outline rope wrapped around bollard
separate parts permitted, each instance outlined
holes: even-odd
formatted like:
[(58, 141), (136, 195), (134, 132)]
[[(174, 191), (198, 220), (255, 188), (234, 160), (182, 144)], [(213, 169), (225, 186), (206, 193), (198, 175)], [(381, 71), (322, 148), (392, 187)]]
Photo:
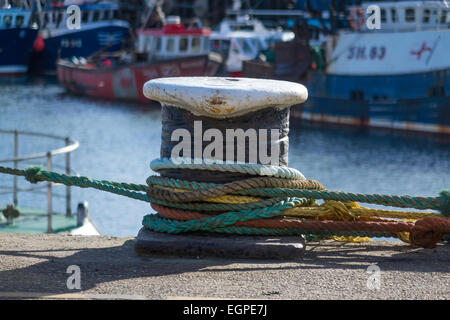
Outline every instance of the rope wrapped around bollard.
[[(147, 179), (148, 184), (147, 195), (151, 198), (171, 202), (169, 206), (152, 203), (152, 207), (158, 214), (144, 216), (143, 225), (151, 230), (159, 232), (176, 233), (199, 231), (253, 235), (296, 235), (300, 234), (315, 235), (324, 238), (336, 236), (347, 237), (347, 241), (356, 239), (351, 237), (395, 237), (407, 242), (427, 248), (434, 247), (438, 241), (450, 232), (450, 221), (440, 213), (386, 210), (363, 208), (348, 199), (358, 201), (398, 207), (411, 207), (421, 209), (434, 208), (446, 213), (448, 192), (443, 191), (440, 198), (411, 197), (407, 196), (367, 195), (328, 191), (318, 181), (293, 178), (277, 178), (275, 166), (271, 170), (276, 177), (260, 177), (223, 184), (211, 184), (156, 177), (152, 176)], [(151, 163), (151, 168), (156, 171), (176, 165), (168, 159), (159, 159)], [(192, 164), (185, 170), (215, 170), (219, 163), (213, 165), (203, 164)], [(318, 205), (313, 202), (317, 199), (324, 199), (325, 203)], [(419, 219), (414, 223), (397, 219)], [(260, 202), (265, 202), (263, 206), (259, 206)]]
[[(311, 180), (282, 179), (271, 177), (252, 178), (247, 180), (224, 184), (204, 183), (152, 176), (147, 179), (148, 185), (114, 182), (103, 180), (94, 180), (86, 177), (72, 176), (44, 170), (40, 167), (31, 167), (24, 170), (0, 166), (0, 173), (23, 176), (32, 183), (47, 181), (85, 188), (93, 188), (147, 202), (159, 213), (145, 216), (143, 220), (144, 226), (158, 232), (165, 232), (174, 234), (198, 230), (223, 233), (284, 236), (306, 234), (324, 238), (335, 237), (396, 237), (412, 244), (426, 248), (432, 248), (450, 232), (450, 222), (448, 214), (449, 191), (442, 191), (438, 197), (395, 196), (371, 194), (357, 194), (326, 190), (317, 181)], [(441, 213), (435, 212), (399, 211), (364, 208), (346, 200), (350, 198), (362, 202), (397, 207), (406, 207), (441, 210)], [(184, 202), (166, 198), (187, 193), (193, 195)], [(326, 200), (322, 205), (314, 204), (317, 199)], [(347, 208), (348, 213), (344, 214), (338, 209)], [(398, 219), (416, 219), (415, 223)], [(222, 202), (217, 199), (231, 195)], [(242, 202), (239, 197), (245, 197)]]

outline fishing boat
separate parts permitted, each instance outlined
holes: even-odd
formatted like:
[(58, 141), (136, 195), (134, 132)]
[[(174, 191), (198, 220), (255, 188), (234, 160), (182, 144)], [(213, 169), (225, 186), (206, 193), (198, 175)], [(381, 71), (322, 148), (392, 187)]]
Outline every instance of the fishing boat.
[(161, 28), (141, 29), (137, 31), (136, 47), (131, 51), (121, 51), (114, 54), (107, 54), (95, 55), (88, 58), (64, 59), (57, 62), (57, 73), (59, 83), (71, 93), (106, 99), (115, 99), (148, 102), (147, 98), (143, 95), (142, 90), (144, 83), (152, 79), (162, 77), (187, 76), (214, 76), (222, 61), (220, 56), (209, 51), (209, 43), (210, 29), (196, 24), (186, 25), (182, 24), (179, 17), (168, 17)]
[(255, 59), (261, 50), (267, 50), (270, 44), (281, 41), (289, 41), (293, 40), (295, 36), (293, 32), (280, 29), (267, 29), (262, 22), (247, 15), (238, 15), (235, 19), (227, 18), (221, 22), (217, 30), (213, 31), (211, 35), (211, 50), (219, 53), (224, 57), (225, 65), (225, 72), (232, 76), (242, 76), (243, 61)]
[[(67, 0), (63, 1), (42, 2), (37, 0), (35, 19), (40, 27), (39, 35), (34, 48), (33, 61), (33, 70), (37, 73), (43, 73), (52, 75), (56, 74), (56, 60), (76, 56), (88, 56), (101, 50), (112, 52), (122, 49), (130, 38), (130, 26), (128, 22), (122, 19), (118, 4), (111, 1), (74, 1)], [(75, 22), (75, 13), (67, 10), (71, 4), (76, 4), (80, 10), (79, 28)]]
[[(335, 36), (329, 37), (323, 48), (326, 56), (326, 65), (324, 69), (310, 71), (308, 81), (309, 99), (298, 111), (293, 110), (293, 115), (309, 120), (330, 123), (444, 134), (450, 134), (450, 10), (447, 1), (378, 1), (376, 2), (364, 2), (361, 7), (352, 7), (351, 12), (357, 13), (350, 20), (351, 29), (341, 30)], [(366, 26), (368, 5), (378, 5), (380, 9), (381, 29), (370, 29)]]
[(14, 7), (9, 4), (8, 1), (4, 1), (0, 6), (0, 77), (13, 77), (22, 76), (27, 73), (31, 54), (34, 42), (38, 32), (37, 27), (33, 27), (31, 23), (31, 10), (23, 7)]
[[(306, 45), (298, 39), (282, 45), (275, 46), (274, 64), (255, 60), (244, 62), (244, 76), (280, 79), (301, 82), (308, 87), (308, 100), (299, 108), (292, 108), (291, 116), (315, 122), (364, 127), (449, 135), (450, 129), (450, 9), (446, 1), (364, 1), (360, 7), (348, 6), (348, 20), (330, 34)], [(380, 10), (380, 29), (372, 29), (367, 26), (369, 15), (366, 10), (372, 5), (377, 5)]]

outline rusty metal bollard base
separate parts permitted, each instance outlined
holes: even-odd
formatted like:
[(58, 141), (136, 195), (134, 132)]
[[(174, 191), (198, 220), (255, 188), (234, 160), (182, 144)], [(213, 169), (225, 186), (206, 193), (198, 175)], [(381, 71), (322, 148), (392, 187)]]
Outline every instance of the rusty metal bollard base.
[(135, 240), (135, 249), (136, 253), (144, 255), (187, 257), (194, 257), (244, 258), (265, 259), (297, 259), (303, 257), (305, 250), (305, 240), (302, 236), (282, 237), (248, 236), (215, 234), (211, 233), (201, 233), (197, 232), (188, 234), (176, 235), (154, 232), (145, 228), (141, 228)]

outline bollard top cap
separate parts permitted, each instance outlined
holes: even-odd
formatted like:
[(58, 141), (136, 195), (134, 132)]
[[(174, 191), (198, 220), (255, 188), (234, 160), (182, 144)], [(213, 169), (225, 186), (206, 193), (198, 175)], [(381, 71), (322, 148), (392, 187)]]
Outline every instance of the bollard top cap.
[(144, 95), (151, 100), (155, 100), (167, 105), (185, 109), (196, 115), (217, 118), (226, 118), (240, 116), (255, 111), (271, 107), (284, 108), (304, 102), (308, 95), (306, 87), (300, 84), (286, 81), (262, 79), (214, 77), (175, 77), (171, 78), (159, 78), (151, 80), (145, 83), (143, 90)]

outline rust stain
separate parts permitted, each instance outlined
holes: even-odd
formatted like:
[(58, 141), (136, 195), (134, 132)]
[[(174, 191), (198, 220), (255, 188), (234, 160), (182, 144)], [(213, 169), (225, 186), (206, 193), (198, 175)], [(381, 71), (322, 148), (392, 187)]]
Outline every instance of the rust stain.
[(225, 104), (226, 102), (224, 98), (217, 95), (206, 100), (206, 103), (212, 106), (217, 106)]
[(231, 106), (226, 106), (227, 104), (227, 99), (219, 95), (215, 95), (205, 100), (205, 102), (200, 105), (200, 108), (204, 110), (206, 112), (210, 114), (214, 114), (219, 115), (232, 113), (235, 109), (235, 107)]

